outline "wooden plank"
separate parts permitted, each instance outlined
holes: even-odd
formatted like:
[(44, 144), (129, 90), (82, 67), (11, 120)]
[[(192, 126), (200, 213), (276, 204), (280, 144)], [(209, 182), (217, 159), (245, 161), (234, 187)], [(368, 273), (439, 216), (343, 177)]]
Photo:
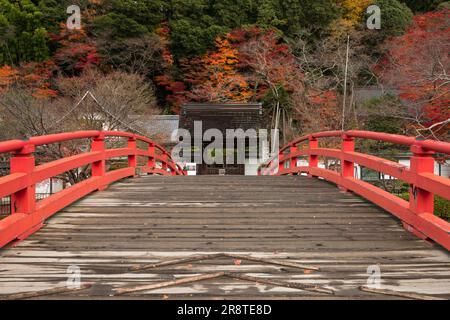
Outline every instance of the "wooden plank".
[[(110, 186), (106, 191), (95, 193), (60, 212), (47, 222), (46, 226), (14, 248), (0, 251), (0, 294), (13, 294), (31, 290), (40, 291), (66, 279), (67, 266), (74, 264), (80, 267), (83, 281), (96, 284), (90, 291), (58, 293), (40, 298), (56, 298), (85, 297), (87, 293), (95, 298), (108, 298), (115, 288), (132, 288), (144, 285), (155, 285), (185, 278), (222, 273), (220, 277), (127, 293), (126, 298), (141, 298), (160, 299), (164, 293), (170, 297), (187, 298), (241, 297), (263, 299), (269, 297), (290, 299), (345, 298), (372, 299), (386, 298), (399, 299), (405, 297), (360, 291), (358, 288), (367, 282), (367, 266), (377, 264), (381, 267), (383, 286), (392, 290), (442, 298), (450, 298), (450, 253), (416, 238), (405, 231), (397, 220), (381, 209), (350, 193), (342, 193), (333, 185), (319, 180), (302, 177), (159, 177), (147, 176), (123, 181)], [(334, 294), (300, 290), (289, 284), (296, 284), (333, 290)]]
[(59, 287), (50, 289), (31, 292), (27, 292), (5, 295), (0, 295), (0, 300), (21, 300), (45, 296), (60, 294), (77, 292), (88, 289), (93, 285), (91, 284), (82, 284), (79, 288)]
[(297, 283), (290, 283), (283, 281), (279, 281), (271, 279), (266, 279), (258, 277), (254, 277), (241, 274), (233, 273), (226, 273), (225, 275), (231, 278), (239, 279), (257, 283), (262, 283), (271, 285), (276, 286), (280, 286), (289, 288), (293, 288), (303, 290), (327, 294), (334, 294), (333, 290), (325, 288), (318, 286), (314, 286)]
[(270, 264), (287, 267), (306, 270), (318, 271), (321, 269), (319, 268), (314, 266), (300, 265), (302, 264), (293, 263), (286, 261), (275, 260), (275, 259), (260, 258), (248, 255), (243, 255), (226, 253), (223, 255), (236, 259), (248, 260), (250, 261), (259, 262), (265, 264)]
[(218, 253), (220, 254), (204, 255), (197, 255), (185, 258), (167, 261), (162, 262), (155, 264), (151, 264), (135, 266), (130, 268), (130, 271), (136, 271), (145, 270), (167, 266), (184, 263), (191, 262), (198, 262), (204, 260), (210, 260), (216, 258), (223, 257), (227, 257), (235, 259), (247, 260), (251, 261), (258, 262), (265, 264), (269, 264), (300, 269), (305, 270), (312, 270), (316, 271), (320, 270), (318, 267), (308, 266), (289, 262), (272, 259), (268, 259), (260, 258), (248, 255), (242, 255), (226, 253)]
[(408, 292), (403, 292), (384, 289), (372, 288), (362, 286), (358, 288), (362, 291), (384, 295), (395, 296), (400, 297), (417, 300), (447, 300), (447, 299), (420, 294)]
[(200, 275), (173, 280), (163, 282), (154, 284), (144, 285), (134, 287), (130, 288), (120, 288), (114, 289), (115, 294), (118, 295), (140, 291), (158, 289), (166, 287), (201, 281), (211, 279), (217, 278), (222, 276), (226, 273), (222, 272), (217, 272), (219, 273), (214, 273), (210, 274)]
[(160, 262), (155, 264), (150, 264), (134, 266), (129, 269), (131, 271), (139, 271), (151, 269), (178, 264), (186, 263), (190, 262), (203, 260), (207, 260), (223, 256), (223, 254), (219, 253), (221, 254), (203, 255), (197, 255), (185, 258), (178, 259), (167, 261)]

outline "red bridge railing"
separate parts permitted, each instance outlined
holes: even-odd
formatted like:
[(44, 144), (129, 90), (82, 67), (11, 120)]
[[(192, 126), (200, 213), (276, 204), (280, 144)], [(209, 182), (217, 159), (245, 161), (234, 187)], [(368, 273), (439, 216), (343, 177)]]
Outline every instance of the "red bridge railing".
[[(277, 156), (259, 168), (259, 175), (281, 175), (305, 173), (309, 176), (320, 177), (336, 184), (343, 189), (352, 191), (374, 203), (401, 219), (405, 228), (423, 239), (430, 238), (450, 251), (450, 223), (434, 215), (434, 194), (450, 201), (450, 179), (446, 177), (441, 177), (434, 174), (434, 152), (450, 155), (450, 143), (428, 140), (418, 140), (412, 137), (382, 133), (355, 130), (353, 131), (333, 131), (317, 133), (301, 137), (289, 143), (282, 148)], [(401, 164), (371, 155), (355, 152), (355, 138), (368, 139), (409, 146), (412, 154), (409, 168)], [(409, 202), (402, 199), (382, 189), (356, 178), (354, 172), (354, 164), (358, 164), (367, 168), (389, 175), (410, 184)], [(341, 168), (339, 172), (319, 167), (319, 156), (340, 159)], [(319, 147), (319, 138), (339, 137), (341, 141), (341, 149), (323, 148)], [(308, 156), (308, 166), (297, 166), (297, 157)], [(301, 144), (307, 142), (306, 146)]]
[[(15, 140), (0, 142), (0, 153), (11, 153), (10, 164), (10, 175), (0, 177), (0, 199), (11, 196), (11, 214), (0, 221), (0, 247), (16, 239), (23, 239), (41, 227), (46, 219), (63, 208), (95, 190), (101, 190), (110, 184), (123, 178), (135, 176), (138, 172), (163, 175), (184, 175), (183, 170), (173, 161), (166, 150), (148, 138), (130, 133), (117, 131), (81, 131), (33, 137), (26, 141)], [(35, 187), (37, 183), (71, 170), (91, 164), (91, 176), (87, 179), (75, 184), (36, 203)], [(90, 151), (36, 166), (34, 154), (36, 146), (40, 146), (69, 141), (79, 139), (91, 139)], [(106, 160), (119, 157), (128, 157), (127, 167), (111, 171), (106, 171)], [(104, 142), (106, 137), (127, 138), (127, 147), (123, 148), (107, 149)], [(138, 166), (138, 157), (143, 157), (147, 160), (144, 166)], [(138, 146), (139, 141), (147, 147), (143, 149)]]

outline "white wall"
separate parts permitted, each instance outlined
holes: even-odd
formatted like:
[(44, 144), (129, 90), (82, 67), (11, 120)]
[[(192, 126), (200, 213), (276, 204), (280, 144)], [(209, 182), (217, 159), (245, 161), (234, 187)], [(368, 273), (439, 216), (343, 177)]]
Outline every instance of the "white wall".
[[(36, 184), (36, 193), (50, 193), (51, 188), (50, 187), (50, 179), (46, 179), (46, 180)], [(61, 180), (57, 179), (52, 179), (52, 192), (55, 193), (60, 191), (63, 190), (63, 184)]]
[[(450, 177), (450, 161), (447, 161), (446, 164), (443, 164), (439, 165), (439, 163), (435, 161), (434, 172), (435, 175), (439, 175), (439, 172), (441, 176), (448, 178)], [(410, 164), (410, 160), (408, 159), (401, 159), (400, 158), (399, 163), (404, 165), (408, 167), (409, 169)], [(440, 167), (440, 171), (439, 169)]]
[[(434, 170), (434, 174), (438, 176), (440, 172), (440, 175), (447, 178), (450, 178), (450, 161), (447, 161), (445, 165), (443, 164), (442, 163), (439, 167), (439, 163), (435, 162)], [(398, 163), (403, 165), (408, 168), (410, 167), (410, 160), (408, 159), (399, 159)], [(361, 180), (361, 169), (360, 167), (357, 163), (355, 166), (356, 177)], [(384, 174), (384, 179), (393, 179), (395, 178), (389, 176), (389, 175)], [(440, 166), (440, 171), (439, 169)]]
[(258, 175), (258, 167), (259, 167), (261, 163), (254, 159), (247, 159), (246, 158), (244, 168), (245, 166), (245, 175), (252, 176)]

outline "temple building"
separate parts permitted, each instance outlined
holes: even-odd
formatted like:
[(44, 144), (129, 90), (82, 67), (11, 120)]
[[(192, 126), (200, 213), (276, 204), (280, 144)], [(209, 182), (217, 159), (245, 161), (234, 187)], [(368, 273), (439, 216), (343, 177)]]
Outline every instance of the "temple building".
[[(262, 127), (262, 104), (258, 103), (234, 103), (230, 104), (206, 103), (190, 103), (182, 106), (179, 121), (179, 128), (188, 130), (192, 138), (191, 143), (191, 162), (196, 163), (196, 173), (202, 175), (256, 175), (259, 164), (258, 158), (255, 154), (260, 155), (260, 149), (258, 132)], [(197, 151), (203, 153), (211, 142), (203, 138), (205, 132), (209, 129), (217, 129), (223, 134), (223, 145), (213, 150), (215, 157), (223, 157), (223, 161), (218, 161), (214, 163), (205, 163), (204, 158), (200, 163), (194, 155)], [(256, 133), (248, 135), (244, 138), (236, 138), (234, 142), (234, 149), (227, 148), (226, 141), (226, 135), (230, 130), (242, 129), (246, 133)], [(239, 152), (245, 152), (245, 161), (239, 161)], [(195, 122), (201, 123), (201, 131), (195, 129)], [(194, 145), (194, 141), (201, 141), (201, 146)], [(234, 161), (226, 161), (231, 158), (231, 153)], [(255, 140), (257, 141), (255, 150)]]

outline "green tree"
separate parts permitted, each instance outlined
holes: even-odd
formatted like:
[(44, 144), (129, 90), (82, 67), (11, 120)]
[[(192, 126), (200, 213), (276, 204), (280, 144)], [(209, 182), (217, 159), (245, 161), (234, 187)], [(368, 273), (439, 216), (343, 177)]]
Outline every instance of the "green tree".
[(122, 14), (112, 13), (108, 13), (108, 14), (97, 17), (93, 20), (93, 34), (96, 36), (106, 37), (112, 40), (123, 38), (140, 36), (148, 34), (148, 29), (134, 20)]
[(436, 10), (438, 10), (449, 9), (450, 11), (450, 1), (446, 1), (441, 3), (437, 6)]
[(107, 0), (103, 2), (103, 7), (108, 9), (108, 11), (119, 14), (123, 15), (131, 19), (144, 26), (148, 27), (150, 31), (158, 25), (165, 19), (165, 15), (168, 9), (169, 1), (159, 0), (154, 0), (150, 1), (146, 0)]
[(440, 4), (445, 2), (447, 0), (404, 0), (403, 2), (414, 12), (424, 12), (431, 11), (437, 9)]
[(371, 99), (367, 101), (362, 105), (362, 110), (359, 112), (365, 115), (363, 121), (363, 129), (369, 131), (382, 132), (396, 134), (405, 134), (406, 121), (402, 116), (403, 109), (400, 102), (396, 96), (388, 94), (380, 97)]
[(293, 37), (303, 29), (307, 28), (319, 32), (327, 30), (331, 22), (339, 17), (339, 9), (332, 0), (209, 0), (173, 0), (168, 8), (167, 15), (171, 32), (172, 44), (171, 48), (177, 58), (202, 54), (206, 51), (213, 48), (215, 38), (224, 34), (235, 28), (257, 24), (265, 28), (276, 28), (282, 31), (285, 36)]
[(173, 0), (167, 15), (172, 38), (171, 49), (175, 57), (179, 59), (185, 56), (190, 56), (203, 54), (209, 49), (214, 48), (214, 41), (217, 36), (222, 35), (231, 30), (228, 26), (221, 24), (213, 7), (215, 3), (204, 0)]
[(47, 30), (42, 26), (43, 14), (35, 4), (28, 0), (20, 0), (13, 2), (5, 0), (0, 0), (0, 29), (4, 30), (0, 36), (0, 65), (9, 64), (18, 64), (29, 61), (43, 61), (49, 57), (48, 41)]
[(398, 36), (403, 34), (411, 23), (412, 22), (413, 14), (410, 8), (403, 3), (396, 0), (377, 0), (373, 3), (379, 6), (381, 10), (381, 30), (377, 30), (378, 34), (377, 41), (381, 41), (390, 36)]
[[(396, 0), (375, 0), (373, 4), (378, 5), (381, 10), (381, 30), (367, 30), (364, 22), (362, 26), (363, 30), (366, 33), (363, 35), (364, 49), (368, 54), (374, 57), (381, 57), (384, 53), (383, 44), (387, 38), (404, 34), (409, 26), (412, 24), (413, 14), (411, 10), (404, 4)], [(369, 15), (365, 13), (365, 19), (369, 19)]]
[[(195, 22), (189, 19), (172, 20), (170, 24), (172, 42), (171, 47), (172, 51), (177, 58), (185, 56), (190, 56), (203, 54), (209, 49), (213, 48), (214, 40), (218, 35), (225, 34), (229, 29), (229, 28), (205, 22), (203, 23)], [(203, 20), (208, 20), (205, 16)]]
[(211, 8), (214, 13), (215, 19), (219, 25), (223, 25), (233, 29), (236, 28), (251, 24), (255, 24), (257, 22), (258, 4), (259, 1), (253, 0), (212, 0), (211, 3)]
[(41, 22), (43, 27), (49, 32), (55, 34), (59, 32), (60, 27), (60, 23), (65, 22), (68, 16), (66, 12), (67, 5), (73, 4), (71, 3), (64, 6), (61, 1), (51, 0), (41, 0), (38, 4), (39, 11), (42, 12), (42, 17)]
[(307, 28), (317, 32), (321, 32), (328, 29), (331, 22), (338, 18), (340, 13), (339, 9), (332, 0), (261, 0), (258, 11), (258, 19), (257, 23), (262, 26), (269, 27), (275, 27), (283, 31), (287, 37), (292, 37), (297, 34), (303, 29)]

